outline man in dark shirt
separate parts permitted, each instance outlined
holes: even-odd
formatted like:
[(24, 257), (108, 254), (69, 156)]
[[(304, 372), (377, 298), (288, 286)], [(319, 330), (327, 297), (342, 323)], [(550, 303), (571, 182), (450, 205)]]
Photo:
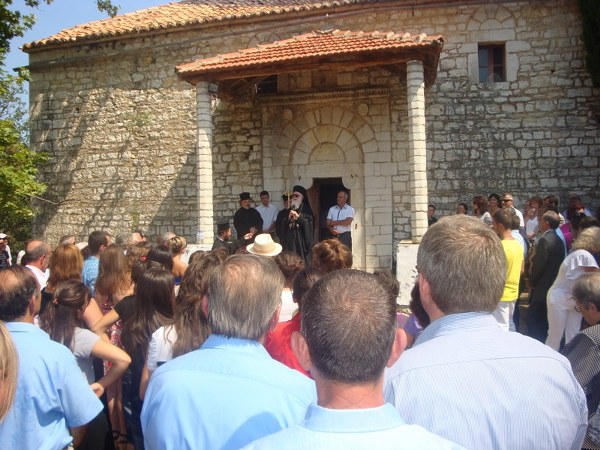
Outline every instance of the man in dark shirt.
[(235, 254), (237, 250), (250, 242), (253, 236), (253, 233), (248, 233), (241, 238), (234, 241), (230, 240), (232, 234), (229, 220), (224, 219), (217, 222), (217, 236), (215, 239), (211, 250), (214, 250), (218, 248), (224, 248), (228, 251), (230, 255)]
[(251, 207), (251, 200), (249, 192), (242, 192), (240, 195), (240, 207), (236, 212), (234, 216), (234, 225), (238, 238), (241, 238), (248, 233), (254, 234), (261, 231), (263, 227), (263, 220), (259, 212), (255, 209)]
[(5, 233), (0, 233), (0, 270), (10, 267), (10, 263), (9, 254), (7, 248), (8, 237)]
[(547, 211), (542, 215), (539, 225), (539, 230), (542, 235), (535, 247), (529, 271), (529, 281), (530, 287), (529, 306), (527, 314), (527, 335), (544, 343), (546, 339), (548, 330), (547, 305), (546, 300), (547, 294), (557, 275), (561, 264), (565, 257), (565, 247), (555, 231), (559, 224), (559, 218), (557, 213), (553, 211)]
[(428, 214), (427, 212), (428, 218), (428, 226), (430, 226), (437, 222), (437, 217), (435, 217), (436, 209), (435, 205), (431, 204), (429, 204), (428, 207)]

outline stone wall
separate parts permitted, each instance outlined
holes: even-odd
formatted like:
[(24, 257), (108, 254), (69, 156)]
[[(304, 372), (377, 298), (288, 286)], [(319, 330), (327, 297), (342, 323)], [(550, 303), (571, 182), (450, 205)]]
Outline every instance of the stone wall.
[[(557, 194), (564, 204), (569, 191), (579, 192), (589, 206), (599, 206), (599, 97), (585, 69), (576, 0), (521, 2), (429, 9), (390, 8), (325, 18), (296, 18), (296, 23), (236, 25), (227, 28), (180, 32), (77, 47), (68, 47), (31, 54), (32, 145), (51, 154), (41, 176), (50, 186), (36, 221), (36, 232), (54, 243), (61, 234), (73, 233), (82, 239), (92, 228), (110, 228), (115, 235), (140, 227), (155, 235), (170, 228), (194, 241), (197, 225), (195, 88), (177, 79), (175, 65), (316, 29), (389, 30), (443, 35), (446, 40), (435, 85), (426, 90), (426, 102), (429, 198), (441, 215), (452, 212), (456, 204), (480, 193), (512, 191), (518, 207), (531, 195)], [(353, 90), (384, 89), (386, 96), (349, 102), (340, 96), (337, 104), (359, 116), (359, 104), (366, 104), (365, 122), (374, 126), (378, 150), (363, 161), (361, 179), (354, 189), (367, 188), (361, 226), (365, 227), (365, 267), (389, 266), (397, 242), (410, 238), (410, 178), (405, 75), (375, 69), (352, 72), (295, 74), (281, 78), (280, 85), (288, 96)], [(214, 101), (214, 217), (232, 216), (237, 206), (237, 193), (248, 190), (256, 197), (265, 185), (275, 199), (295, 178), (278, 167), (265, 125), (265, 103), (259, 96), (231, 101), (221, 99)], [(477, 42), (506, 42), (508, 82), (481, 85), (477, 79)], [(298, 112), (319, 109), (319, 99), (304, 101)], [(364, 141), (359, 148), (365, 156)], [(308, 171), (305, 176), (320, 176)]]

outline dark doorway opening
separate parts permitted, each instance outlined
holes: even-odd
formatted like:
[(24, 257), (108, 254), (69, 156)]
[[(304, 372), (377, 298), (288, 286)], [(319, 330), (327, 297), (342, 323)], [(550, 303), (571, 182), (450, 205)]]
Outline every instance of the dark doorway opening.
[(344, 187), (341, 176), (338, 178), (324, 178), (314, 179), (311, 188), (307, 191), (312, 208), (315, 215), (315, 239), (319, 240), (327, 239), (332, 237), (326, 226), (326, 220), (329, 209), (337, 203), (337, 193), (343, 190), (347, 192), (349, 196), (349, 203), (351, 203), (351, 194), (350, 190)]

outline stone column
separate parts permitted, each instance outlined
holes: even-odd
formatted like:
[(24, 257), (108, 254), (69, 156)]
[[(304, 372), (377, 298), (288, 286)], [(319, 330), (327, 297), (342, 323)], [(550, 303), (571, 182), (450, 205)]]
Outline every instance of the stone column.
[(209, 93), (209, 83), (205, 82), (198, 82), (196, 86), (197, 110), (197, 186), (198, 205), (196, 221), (197, 227), (197, 244), (211, 244), (214, 238), (213, 187), (213, 169), (212, 152), (213, 130), (213, 121), (211, 105), (211, 97)]
[(411, 202), (411, 233), (412, 243), (419, 244), (427, 229), (428, 222), (427, 217), (428, 192), (427, 181), (426, 152), (425, 109), (425, 97), (424, 92), (425, 88), (423, 63), (419, 61), (408, 61), (407, 66), (407, 93), (409, 128), (409, 155)]

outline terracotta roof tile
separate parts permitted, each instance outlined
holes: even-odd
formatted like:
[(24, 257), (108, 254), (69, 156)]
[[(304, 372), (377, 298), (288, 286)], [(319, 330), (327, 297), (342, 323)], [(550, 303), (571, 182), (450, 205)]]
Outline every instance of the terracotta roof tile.
[(313, 59), (321, 57), (365, 54), (380, 51), (405, 51), (411, 49), (434, 47), (438, 55), (444, 41), (441, 36), (414, 35), (375, 31), (376, 32), (329, 30), (331, 31), (316, 31), (300, 35), (268, 44), (261, 44), (256, 47), (203, 59), (177, 66), (177, 73), (184, 78), (189, 75), (197, 75), (236, 69), (241, 70), (257, 66), (293, 61), (297, 63), (305, 59)]
[(215, 22), (300, 11), (309, 11), (356, 3), (370, 3), (367, 0), (227, 0), (183, 0), (130, 13), (69, 28), (47, 38), (25, 44), (22, 48), (26, 51), (38, 48), (80, 42), (91, 41), (111, 37), (118, 37), (159, 30), (171, 29)]

